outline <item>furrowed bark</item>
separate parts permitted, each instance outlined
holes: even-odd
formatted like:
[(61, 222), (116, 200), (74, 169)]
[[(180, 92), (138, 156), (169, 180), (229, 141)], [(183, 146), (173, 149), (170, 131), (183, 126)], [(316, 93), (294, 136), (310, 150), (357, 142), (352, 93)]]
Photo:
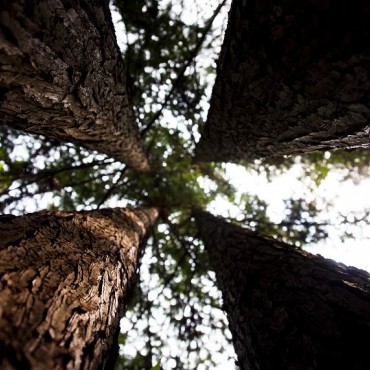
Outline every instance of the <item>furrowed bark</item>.
[(71, 141), (92, 150), (100, 151), (141, 171), (149, 170), (148, 160), (141, 145), (133, 111), (126, 92), (125, 70), (120, 52), (117, 45), (107, 0), (62, 1), (58, 0), (3, 0), (0, 5), (0, 111), (2, 124), (31, 133), (38, 134), (63, 141)]
[(209, 254), (211, 263), (215, 270), (218, 284), (223, 294), (224, 308), (227, 313), (240, 368), (249, 370), (338, 369), (364, 370), (370, 368), (370, 358), (368, 354), (368, 339), (370, 335), (370, 275), (364, 271), (313, 255), (289, 245), (262, 236), (204, 212), (198, 211), (195, 215), (200, 235)]
[(124, 298), (135, 276), (140, 245), (144, 244), (147, 233), (157, 216), (157, 210), (149, 208), (136, 210), (115, 208), (102, 210), (71, 213), (65, 212), (40, 212), (21, 217), (1, 216), (0, 222), (0, 368), (5, 370), (22, 369), (48, 370), (53, 369), (104, 369), (109, 359), (109, 350), (111, 346), (123, 312)]
[(252, 160), (256, 158), (296, 154), (305, 152), (340, 148), (369, 147), (370, 117), (370, 6), (364, 2), (324, 0), (282, 1), (251, 0), (241, 1), (233, 0), (229, 22), (218, 66), (216, 83), (213, 91), (208, 119), (196, 149), (195, 162)]

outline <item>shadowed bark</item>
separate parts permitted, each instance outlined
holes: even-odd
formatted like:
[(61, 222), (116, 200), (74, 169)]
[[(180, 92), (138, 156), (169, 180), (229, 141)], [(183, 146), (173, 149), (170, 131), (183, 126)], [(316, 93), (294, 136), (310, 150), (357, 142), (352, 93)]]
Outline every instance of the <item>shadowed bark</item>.
[(149, 170), (148, 161), (141, 145), (133, 111), (127, 97), (124, 65), (117, 45), (107, 0), (97, 0), (65, 1), (57, 0), (2, 0), (0, 6), (0, 112), (2, 124), (31, 133), (39, 134), (63, 141), (70, 141), (84, 146), (89, 149), (99, 151), (126, 163), (137, 170), (145, 171)]
[(208, 213), (197, 211), (195, 216), (199, 229), (200, 237), (204, 242), (217, 277), (218, 284), (223, 294), (224, 308), (227, 313), (240, 368), (244, 370), (306, 370), (317, 369), (364, 370), (370, 368), (368, 341), (370, 334), (370, 276), (367, 272), (316, 256), (281, 242), (260, 236), (253, 232), (229, 223)]
[(250, 0), (242, 1), (233, 0), (229, 22), (218, 66), (216, 83), (213, 91), (208, 119), (196, 149), (195, 162), (252, 160), (256, 158), (286, 155), (327, 149), (369, 146), (370, 86), (370, 7), (366, 2), (325, 0), (283, 1)]
[(151, 208), (136, 210), (115, 208), (102, 210), (71, 213), (65, 212), (40, 212), (21, 217), (5, 216), (0, 217), (0, 368), (5, 370), (22, 369), (42, 370), (59, 369), (104, 369), (109, 361), (109, 352), (123, 312), (124, 298), (135, 276), (140, 245), (144, 243), (146, 234), (157, 217), (157, 211)]

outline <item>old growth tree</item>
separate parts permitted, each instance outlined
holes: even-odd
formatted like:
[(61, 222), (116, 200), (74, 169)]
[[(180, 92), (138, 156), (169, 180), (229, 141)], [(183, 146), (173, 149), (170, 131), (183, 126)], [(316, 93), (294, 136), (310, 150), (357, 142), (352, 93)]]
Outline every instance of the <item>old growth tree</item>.
[(108, 5), (105, 1), (24, 1), (10, 1), (2, 1), (0, 10), (1, 18), (0, 40), (1, 44), (0, 62), (1, 66), (1, 96), (0, 113), (2, 117), (2, 124), (28, 132), (42, 135), (67, 142), (71, 141), (93, 150), (97, 150), (140, 170), (149, 170), (149, 165), (139, 139), (136, 122), (126, 91), (126, 80), (122, 57), (118, 48)]
[(346, 0), (341, 2), (331, 0), (319, 2), (308, 0), (296, 2), (282, 1), (248, 1), (233, 1), (229, 17), (228, 26), (218, 65), (216, 82), (213, 91), (208, 118), (200, 141), (196, 149), (196, 161), (224, 161), (252, 160), (257, 158), (302, 153), (320, 150), (369, 146), (369, 128), (370, 54), (369, 43), (370, 39), (369, 6), (365, 3)]
[[(213, 91), (208, 118), (200, 140), (196, 147), (196, 162), (250, 160), (257, 158), (286, 155), (335, 148), (369, 146), (369, 76), (370, 71), (368, 42), (370, 38), (369, 7), (364, 4), (349, 2), (294, 2), (233, 1), (224, 43), (218, 65), (217, 79)], [(339, 368), (367, 369), (369, 364), (365, 343), (370, 331), (370, 314), (369, 275), (359, 270), (345, 268), (319, 258), (305, 254), (290, 247), (217, 219), (207, 213), (197, 212), (195, 216), (223, 294), (225, 309), (228, 315), (240, 369), (318, 369)]]
[(139, 248), (158, 215), (155, 209), (132, 210), (116, 208), (75, 213), (67, 212), (41, 212), (19, 217), (5, 216), (0, 220), (1, 245), (0, 250), (0, 368), (5, 369), (101, 369), (111, 367), (116, 355), (114, 351), (115, 337), (123, 310), (124, 299), (135, 277), (140, 252)]
[(211, 264), (216, 272), (218, 284), (223, 293), (224, 309), (227, 311), (240, 370), (255, 369), (338, 369), (366, 370), (370, 365), (367, 346), (367, 339), (370, 334), (370, 275), (364, 271), (342, 265), (308, 253), (287, 244), (268, 238), (215, 217), (208, 213), (197, 211), (195, 215), (200, 234), (210, 255)]
[[(160, 207), (160, 223), (152, 234), (142, 268), (151, 274), (149, 279), (143, 274), (129, 305), (127, 316), (133, 327), (120, 336), (120, 341), (133, 344), (129, 337), (136, 330), (145, 340), (145, 345), (137, 348), (137, 354), (120, 358), (122, 369), (150, 369), (160, 357), (166, 368), (191, 369), (201, 366), (213, 368), (216, 360), (208, 346), (211, 338), (216, 339), (225, 332), (225, 322), (215, 320), (220, 303), (218, 294), (211, 288), (213, 279), (202, 243), (195, 237), (197, 230), (190, 216), (192, 207), (205, 207), (220, 195), (239, 206), (246, 221), (264, 235), (282, 237), (286, 240), (300, 244), (325, 237), (325, 227), (315, 218), (316, 207), (309, 203), (292, 201), (288, 210), (289, 219), (276, 226), (268, 218), (265, 204), (257, 198), (247, 194), (239, 195), (227, 180), (223, 166), (211, 164), (191, 166), (195, 143), (198, 137), (197, 128), (204, 120), (205, 89), (210, 82), (206, 77), (214, 71), (214, 62), (206, 57), (214, 54), (220, 43), (222, 30), (216, 24), (225, 3), (202, 6), (204, 2), (194, 4), (193, 12), (198, 15), (195, 25), (181, 1), (116, 1), (115, 5), (121, 12), (126, 34), (126, 45), (123, 55), (127, 69), (127, 77), (118, 74), (117, 86), (124, 80), (134, 107), (145, 149), (150, 155), (152, 172), (139, 174), (129, 161), (99, 147), (94, 140), (89, 146), (64, 135), (46, 139), (38, 137), (24, 137), (18, 140), (19, 132), (2, 128), (1, 171), (1, 196), (3, 211), (19, 214), (30, 209), (45, 208), (45, 203), (37, 204), (43, 196), (49, 196), (49, 207), (70, 211), (99, 208), (103, 206), (139, 206), (146, 205)], [(103, 59), (82, 79), (78, 72), (66, 90), (82, 111), (82, 118), (69, 110), (65, 120), (83, 131), (86, 127), (74, 124), (84, 118), (95, 120), (100, 111), (94, 109), (104, 102), (99, 99), (92, 108), (80, 101), (80, 95), (94, 93), (95, 85), (89, 90), (89, 82), (107, 59)], [(359, 155), (354, 152), (331, 156), (330, 161), (322, 162), (319, 154), (305, 160), (305, 167), (323, 178), (330, 166), (340, 166), (344, 159), (360, 174), (365, 174), (368, 155), (366, 151)], [(51, 113), (58, 123), (58, 104), (44, 108), (36, 98), (29, 108), (37, 107), (37, 117), (43, 120), (38, 114)], [(89, 152), (76, 145), (66, 144), (59, 140), (73, 141), (105, 153), (117, 160), (125, 160), (129, 167), (104, 156)], [(36, 69), (31, 74), (44, 81), (49, 89), (55, 89), (56, 82)], [(167, 349), (164, 345), (170, 337), (178, 337), (177, 351)], [(99, 25), (102, 18), (93, 15), (84, 21), (84, 25)], [(14, 86), (15, 80), (10, 90), (5, 86), (5, 96), (11, 96), (11, 90), (23, 94), (21, 84)], [(118, 114), (115, 119), (111, 110), (106, 114), (114, 125), (121, 106), (116, 104), (113, 111)], [(115, 94), (114, 84), (99, 91)], [(108, 26), (107, 33), (95, 34), (94, 40), (99, 41), (110, 32)], [(31, 36), (42, 41), (45, 34), (37, 32)], [(93, 8), (85, 4), (81, 8), (84, 14)], [(62, 60), (69, 52), (68, 47), (62, 50)], [(84, 35), (73, 33), (76, 36), (89, 39), (92, 34)], [(94, 59), (82, 67), (82, 71), (94, 63)], [(289, 167), (289, 163), (282, 161), (279, 168)], [(85, 2), (62, 2), (74, 6)], [(104, 2), (99, 2), (101, 9), (107, 10)], [(33, 97), (27, 95), (22, 97), (22, 102)], [(206, 192), (203, 182), (211, 184)], [(107, 141), (108, 150), (116, 150)], [(96, 132), (93, 126), (87, 125), (89, 130)], [(62, 4), (51, 0), (48, 4)], [(47, 136), (47, 132), (33, 131)], [(225, 348), (221, 342), (219, 352)], [(79, 58), (82, 53), (72, 56)], [(24, 58), (25, 65), (30, 62)]]

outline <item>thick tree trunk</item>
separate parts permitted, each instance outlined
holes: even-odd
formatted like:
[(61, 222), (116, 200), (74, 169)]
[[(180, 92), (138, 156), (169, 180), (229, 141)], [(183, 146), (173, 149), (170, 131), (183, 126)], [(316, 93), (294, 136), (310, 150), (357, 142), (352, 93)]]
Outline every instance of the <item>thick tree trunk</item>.
[(2, 123), (27, 132), (40, 134), (63, 141), (70, 141), (107, 154), (139, 170), (149, 170), (149, 165), (139, 139), (138, 131), (133, 112), (127, 97), (124, 66), (116, 41), (107, 0), (62, 1), (58, 0), (2, 0), (0, 4), (0, 111)]
[(104, 369), (108, 360), (107, 355), (117, 329), (123, 309), (124, 297), (136, 273), (139, 247), (157, 216), (156, 209), (133, 210), (117, 208), (76, 213), (58, 212), (41, 212), (20, 217), (4, 216), (0, 217), (0, 368), (5, 370), (12, 369), (32, 369), (36, 370), (65, 369)]
[(326, 149), (356, 147), (369, 147), (370, 84), (370, 6), (365, 2), (328, 0), (324, 1), (308, 0), (299, 1), (233, 0), (229, 22), (218, 67), (216, 84), (213, 91), (208, 119), (197, 147), (195, 161), (227, 161), (250, 160), (261, 157), (279, 156)]
[(308, 253), (272, 239), (261, 237), (255, 233), (224, 221), (205, 212), (197, 212), (195, 215), (201, 238), (204, 242), (217, 276), (217, 280), (223, 294), (224, 304), (228, 317), (241, 370), (277, 370), (341, 369), (362, 370), (370, 369), (369, 345), (370, 331), (370, 275), (364, 271), (342, 265)]

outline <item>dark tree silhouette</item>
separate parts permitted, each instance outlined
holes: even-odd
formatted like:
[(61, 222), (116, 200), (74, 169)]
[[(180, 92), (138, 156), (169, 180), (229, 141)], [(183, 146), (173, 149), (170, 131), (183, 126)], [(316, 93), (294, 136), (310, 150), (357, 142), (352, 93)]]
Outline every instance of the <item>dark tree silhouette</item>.
[(195, 160), (199, 162), (206, 161), (234, 161), (292, 154), (328, 149), (369, 146), (370, 78), (370, 36), (369, 7), (366, 3), (347, 0), (339, 1), (318, 1), (306, 0), (297, 2), (252, 0), (236, 1), (232, 3), (227, 32), (218, 64), (217, 79), (213, 91), (208, 119), (196, 150)]
[(370, 275), (364, 271), (350, 267), (313, 255), (284, 243), (265, 237), (202, 211), (196, 211), (195, 216), (199, 229), (199, 233), (209, 254), (211, 263), (216, 273), (218, 284), (223, 293), (224, 307), (227, 313), (240, 368), (244, 370), (329, 369), (350, 369), (363, 370), (370, 367), (367, 342), (370, 332), (370, 291), (369, 287)]

